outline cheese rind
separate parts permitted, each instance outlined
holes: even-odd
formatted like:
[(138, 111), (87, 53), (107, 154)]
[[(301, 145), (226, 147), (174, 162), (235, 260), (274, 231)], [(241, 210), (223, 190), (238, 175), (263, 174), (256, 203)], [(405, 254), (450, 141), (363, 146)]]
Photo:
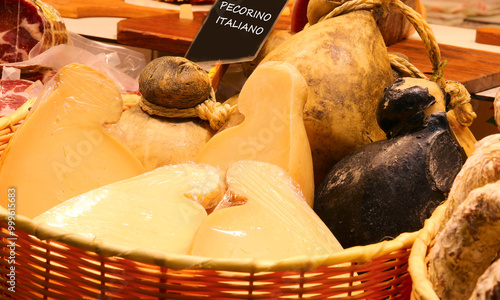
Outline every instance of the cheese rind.
[[(16, 189), (16, 213), (29, 217), (33, 217), (70, 198), (103, 185), (138, 175), (144, 172), (143, 166), (127, 147), (108, 128), (118, 121), (121, 115), (123, 106), (120, 94), (115, 84), (107, 77), (87, 66), (76, 64), (72, 64), (63, 68), (56, 74), (52, 83), (48, 84), (40, 96), (31, 113), (9, 143), (0, 160), (0, 190)], [(0, 205), (7, 207), (7, 193), (0, 193)]]
[[(242, 161), (231, 164), (228, 168), (226, 178), (228, 189), (226, 196), (236, 198), (239, 205), (215, 210), (201, 224), (194, 240), (192, 254), (202, 256), (218, 258), (240, 258), (281, 259), (303, 255), (316, 255), (329, 254), (342, 250), (342, 247), (330, 231), (307, 203), (288, 173), (284, 169), (272, 164), (254, 161)], [(240, 199), (245, 199), (244, 205)]]
[(225, 190), (221, 184), (223, 180), (217, 169), (207, 165), (196, 165), (191, 163), (164, 166), (132, 178), (110, 184), (75, 197), (56, 206), (34, 219), (36, 222), (63, 229), (67, 232), (80, 234), (90, 238), (97, 238), (101, 241), (114, 245), (133, 249), (144, 248), (180, 254), (187, 254), (190, 250), (193, 237), (200, 224), (207, 217), (207, 212), (201, 204), (214, 198), (221, 197)]
[(283, 62), (268, 62), (259, 66), (246, 81), (238, 98), (238, 111), (246, 117), (242, 123), (219, 132), (209, 140), (199, 155), (196, 161), (213, 165), (225, 170), (231, 163), (242, 160), (253, 160), (275, 164), (286, 170), (299, 185), (308, 203), (312, 206), (314, 195), (314, 178), (311, 152), (303, 120), (303, 110), (307, 97), (307, 85), (304, 79), (293, 65)]

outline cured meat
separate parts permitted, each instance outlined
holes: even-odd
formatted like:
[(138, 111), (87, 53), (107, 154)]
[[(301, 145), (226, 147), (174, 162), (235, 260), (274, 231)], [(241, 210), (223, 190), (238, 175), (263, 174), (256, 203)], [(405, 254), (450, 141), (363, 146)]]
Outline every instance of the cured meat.
[[(500, 133), (487, 136), (476, 143), (476, 148), (467, 160), (456, 177), (448, 197), (448, 205), (440, 227), (443, 228), (454, 212), (457, 207), (463, 202), (471, 191), (490, 183), (500, 180)], [(496, 95), (494, 106), (495, 120), (498, 126), (500, 126), (500, 90)]]
[(47, 83), (57, 72), (55, 68), (47, 66), (40, 65), (34, 64), (30, 64), (26, 65), (19, 65), (13, 66), (21, 71), (21, 78), (25, 80), (32, 81), (34, 82), (38, 80), (43, 83)]
[(500, 180), (500, 133), (490, 135), (482, 139), (476, 143), (476, 148), (466, 161), (455, 179), (447, 199), (448, 203), (443, 220), (440, 227), (443, 228), (456, 209), (466, 198), (472, 190), (493, 182)]
[(476, 284), (475, 290), (473, 291), (472, 295), (468, 300), (491, 300), (500, 299), (500, 259), (497, 259), (479, 278)]
[(478, 279), (488, 268), (497, 256), (500, 246), (500, 181), (487, 184), (470, 192), (464, 202), (459, 205), (445, 227), (437, 236), (427, 258), (429, 262), (428, 269), (428, 278), (432, 283), (437, 294), (442, 300), (451, 299), (455, 300), (468, 299), (472, 295)]
[(30, 58), (30, 51), (34, 50), (32, 56), (42, 52), (55, 45), (67, 43), (68, 39), (68, 33), (61, 16), (54, 8), (40, 1), (26, 0), (0, 0), (0, 64), (2, 64), (25, 61)]
[(33, 81), (23, 80), (0, 80), (0, 117), (3, 117), (9, 115), (19, 108), (23, 104), (30, 98), (29, 94), (25, 90), (33, 84)]

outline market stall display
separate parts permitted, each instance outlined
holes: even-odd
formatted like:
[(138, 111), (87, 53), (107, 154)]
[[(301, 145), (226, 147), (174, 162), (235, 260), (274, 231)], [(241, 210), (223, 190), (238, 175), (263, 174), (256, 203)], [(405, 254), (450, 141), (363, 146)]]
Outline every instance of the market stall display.
[[(383, 299), (390, 298), (409, 299), (412, 288), (408, 257), (416, 239), (424, 231), (400, 232), (390, 240), (344, 246), (314, 210), (314, 167), (330, 170), (334, 163), (323, 163), (321, 156), (338, 152), (335, 147), (345, 148), (339, 160), (361, 147), (382, 141), (402, 130), (401, 121), (414, 133), (424, 119), (426, 106), (438, 98), (437, 94), (427, 95), (424, 107), (390, 111), (403, 114), (409, 110), (407, 117), (385, 115), (377, 125), (376, 111), (385, 89), (394, 83), (393, 70), (416, 79), (416, 87), (427, 92), (434, 84), (443, 93), (447, 107), (430, 113), (428, 127), (436, 119), (450, 123), (445, 140), (455, 143), (441, 143), (437, 152), (468, 156), (474, 149), (474, 140), (467, 128), (474, 118), (469, 102), (470, 96), (461, 84), (445, 80), (443, 74), (445, 66), (431, 32), (422, 17), (400, 1), (366, 3), (352, 0), (339, 3), (310, 19), (311, 23), (279, 44), (252, 69), (239, 94), (227, 99), (214, 99), (218, 74), (194, 71), (196, 65), (184, 60), (163, 68), (176, 59), (167, 56), (156, 71), (170, 79), (152, 78), (158, 61), (148, 66), (138, 63), (145, 72), (127, 70), (120, 64), (110, 66), (107, 59), (91, 66), (87, 60), (53, 67), (55, 74), (43, 84), (42, 92), (8, 117), (0, 118), (0, 176), (13, 182), (1, 181), (0, 188), (5, 190), (0, 216), (2, 295), (35, 299), (98, 298), (139, 299)], [(140, 113), (140, 120), (163, 121), (155, 113), (175, 110), (181, 113), (212, 114), (221, 107), (224, 117), (217, 122), (197, 116), (210, 125), (211, 135), (193, 162), (173, 162), (147, 170), (129, 142), (142, 136), (138, 121), (123, 116)], [(394, 9), (406, 17), (421, 36), (433, 68), (431, 79), (400, 56), (389, 54), (373, 16)], [(173, 99), (167, 95), (173, 88), (169, 80), (180, 74), (187, 74), (177, 83), (191, 82), (194, 72), (202, 77), (194, 91), (187, 84), (185, 97)], [(118, 177), (89, 187), (85, 178), (107, 179), (110, 174)], [(74, 54), (75, 45), (67, 44), (50, 48)], [(172, 156), (170, 147), (160, 146), (154, 156)], [(28, 162), (23, 176), (14, 169), (21, 159)], [(365, 136), (362, 143), (344, 144), (355, 135)], [(154, 148), (158, 127), (147, 134)], [(316, 117), (312, 132), (308, 130), (308, 114)], [(31, 176), (40, 176), (37, 189), (32, 189)], [(311, 5), (325, 8), (330, 1), (313, 1)], [(446, 188), (449, 176), (442, 182), (433, 177), (437, 186)], [(346, 26), (347, 21), (363, 28), (354, 31)], [(325, 45), (340, 55), (334, 56), (323, 50)], [(33, 210), (31, 216), (20, 211), (27, 207)], [(438, 169), (430, 166), (430, 174), (439, 175)], [(322, 137), (318, 132), (333, 132), (332, 136)], [(381, 133), (377, 139), (372, 135), (372, 130)], [(43, 188), (62, 197), (50, 196)], [(29, 166), (36, 166), (31, 175)], [(37, 143), (33, 150), (31, 140)]]

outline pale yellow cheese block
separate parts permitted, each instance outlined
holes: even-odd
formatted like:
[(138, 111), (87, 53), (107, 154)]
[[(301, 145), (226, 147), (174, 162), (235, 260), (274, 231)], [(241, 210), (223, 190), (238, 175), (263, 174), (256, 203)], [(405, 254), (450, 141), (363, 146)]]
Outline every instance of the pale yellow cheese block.
[(34, 222), (60, 228), (70, 233), (77, 233), (113, 245), (132, 249), (143, 248), (164, 251), (169, 253), (186, 254), (190, 251), (193, 238), (198, 227), (207, 215), (206, 211), (200, 203), (209, 202), (213, 199), (222, 196), (225, 190), (222, 177), (217, 169), (211, 166), (188, 163), (161, 167), (147, 173), (93, 190), (66, 201), (35, 218)]
[[(33, 217), (72, 197), (107, 184), (135, 176), (144, 172), (144, 168), (131, 151), (107, 129), (120, 119), (123, 107), (121, 96), (115, 84), (107, 77), (87, 66), (75, 64), (63, 68), (55, 76), (53, 82), (47, 85), (38, 100), (33, 111), (10, 141), (0, 160), (0, 191), (15, 189), (15, 204), (17, 214)], [(0, 197), (0, 206), (7, 207), (7, 192), (1, 192)]]
[(208, 163), (225, 170), (230, 163), (242, 160), (254, 160), (271, 163), (281, 167), (290, 173), (292, 177), (299, 185), (308, 203), (312, 208), (314, 196), (314, 180), (312, 159), (310, 147), (303, 121), (303, 109), (307, 99), (307, 85), (304, 78), (293, 65), (283, 62), (269, 62), (259, 66), (245, 82), (238, 99), (238, 111), (246, 117), (242, 123), (218, 133), (205, 145), (198, 157), (197, 162)]
[(284, 169), (272, 164), (254, 161), (240, 161), (229, 166), (226, 177), (228, 188), (226, 196), (235, 199), (236, 203), (247, 202), (243, 204), (215, 210), (204, 220), (199, 229), (194, 240), (192, 254), (215, 258), (240, 258), (281, 259), (303, 255), (315, 255), (330, 254), (342, 250), (341, 245), (326, 226), (306, 202), (289, 175)]

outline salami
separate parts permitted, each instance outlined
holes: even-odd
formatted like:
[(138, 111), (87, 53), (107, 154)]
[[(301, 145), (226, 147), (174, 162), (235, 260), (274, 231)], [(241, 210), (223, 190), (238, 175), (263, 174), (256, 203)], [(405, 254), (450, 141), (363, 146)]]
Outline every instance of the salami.
[(456, 177), (453, 184), (447, 199), (448, 205), (440, 227), (444, 227), (456, 209), (466, 198), (472, 190), (493, 182), (500, 180), (500, 133), (490, 135), (482, 139), (476, 143), (476, 148), (472, 154), (467, 160)]
[(436, 237), (428, 256), (428, 278), (432, 282), (437, 295), (442, 299), (466, 300), (472, 295), (478, 279), (488, 268), (497, 256), (500, 246), (500, 180), (475, 189), (469, 193), (467, 197), (456, 209), (444, 228)]
[(500, 259), (497, 259), (479, 278), (476, 285), (475, 289), (472, 294), (469, 300), (491, 300), (500, 299)]
[(33, 82), (26, 80), (0, 80), (0, 117), (9, 115), (19, 108), (23, 104), (30, 98), (27, 92), (26, 94), (26, 89), (31, 86)]
[(42, 2), (35, 0), (0, 0), (0, 64), (19, 62), (28, 60), (32, 50), (31, 57), (46, 50), (55, 45), (67, 43), (68, 39), (68, 33), (61, 16), (54, 8)]

